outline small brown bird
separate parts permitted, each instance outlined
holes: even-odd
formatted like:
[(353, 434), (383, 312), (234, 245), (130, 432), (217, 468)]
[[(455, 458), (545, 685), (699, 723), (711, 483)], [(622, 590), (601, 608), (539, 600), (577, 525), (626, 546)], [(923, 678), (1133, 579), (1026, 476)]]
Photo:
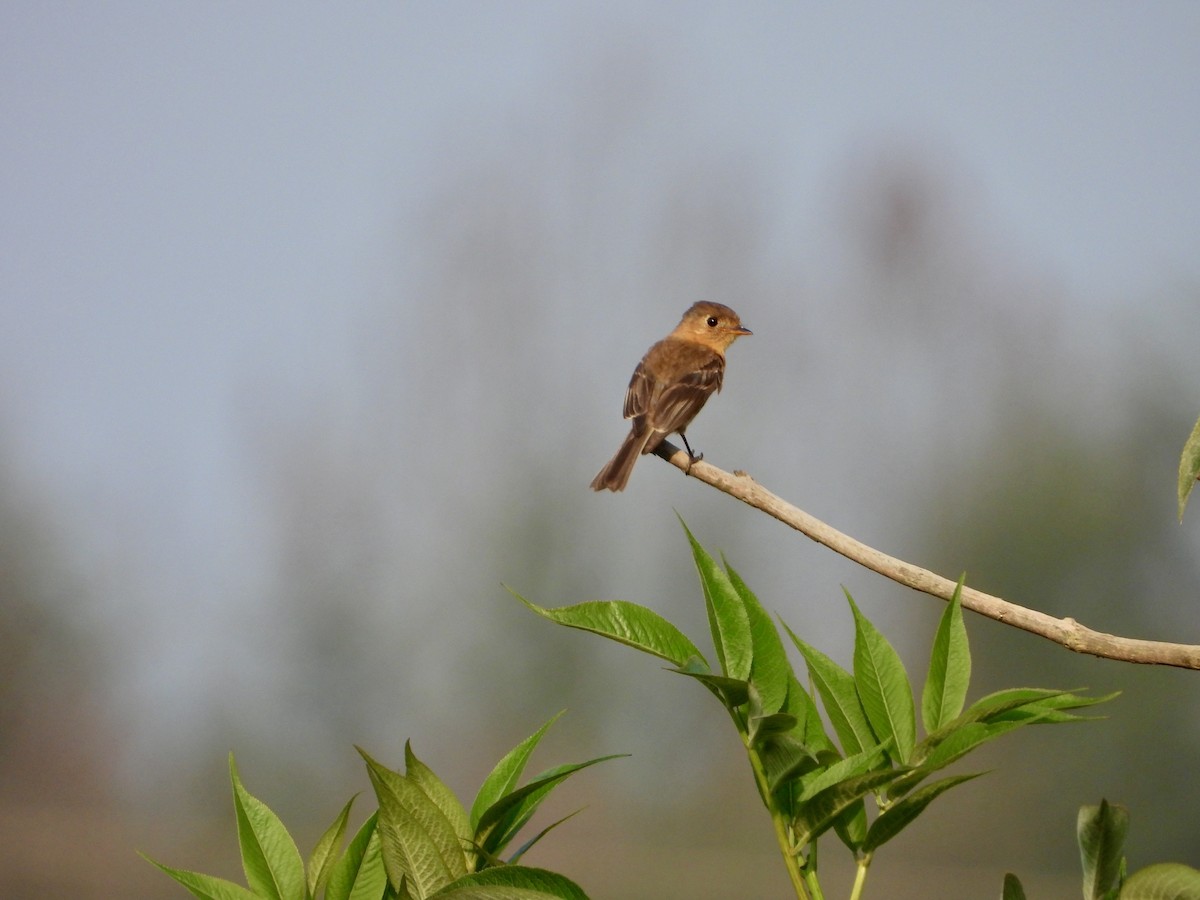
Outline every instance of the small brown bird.
[(672, 333), (649, 349), (633, 373), (625, 398), (624, 417), (633, 421), (631, 431), (610, 461), (602, 468), (590, 485), (593, 490), (623, 491), (639, 455), (653, 452), (669, 434), (678, 433), (693, 459), (697, 459), (683, 433), (711, 395), (721, 389), (725, 365), (724, 351), (740, 336), (751, 334), (733, 310), (719, 303), (703, 301), (688, 309)]

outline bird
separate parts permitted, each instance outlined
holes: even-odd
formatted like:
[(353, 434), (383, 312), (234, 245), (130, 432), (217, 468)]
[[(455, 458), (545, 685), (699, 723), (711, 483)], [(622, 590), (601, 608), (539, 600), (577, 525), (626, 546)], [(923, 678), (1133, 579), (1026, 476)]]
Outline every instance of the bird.
[(685, 435), (686, 429), (711, 395), (721, 389), (725, 366), (725, 351), (739, 337), (752, 334), (732, 308), (716, 302), (700, 301), (690, 307), (670, 334), (650, 347), (634, 371), (625, 396), (624, 417), (632, 420), (631, 430), (615, 454), (590, 483), (593, 491), (610, 490), (616, 492), (624, 490), (638, 457), (654, 451), (668, 435), (678, 432), (694, 462), (700, 459), (692, 450)]

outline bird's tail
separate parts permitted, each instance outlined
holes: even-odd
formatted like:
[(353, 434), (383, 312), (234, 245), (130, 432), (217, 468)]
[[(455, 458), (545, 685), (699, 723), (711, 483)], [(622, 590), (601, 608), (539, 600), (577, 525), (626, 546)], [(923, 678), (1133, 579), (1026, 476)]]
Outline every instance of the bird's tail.
[(645, 450), (648, 440), (655, 432), (650, 429), (641, 431), (635, 427), (629, 433), (615, 454), (596, 476), (591, 483), (591, 487), (594, 491), (609, 490), (616, 492), (621, 491), (626, 487), (633, 468), (639, 457)]

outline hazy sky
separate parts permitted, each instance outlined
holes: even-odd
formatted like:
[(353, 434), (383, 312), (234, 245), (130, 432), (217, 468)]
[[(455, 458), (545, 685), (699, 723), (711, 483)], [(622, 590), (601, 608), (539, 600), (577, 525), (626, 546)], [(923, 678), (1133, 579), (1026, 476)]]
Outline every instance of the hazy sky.
[[(170, 633), (177, 608), (251, 596), (260, 547), (245, 455), (247, 425), (333, 396), (356, 375), (361, 342), (381, 307), (392, 310), (385, 327), (405, 329), (430, 313), (420, 292), (421, 248), (411, 242), (439, 189), (515, 157), (560, 178), (564, 160), (587, 157), (589, 135), (562, 131), (579, 104), (597, 107), (595, 145), (621, 145), (619, 164), (588, 172), (582, 193), (613, 198), (613, 219), (638, 229), (636, 198), (702, 159), (730, 159), (768, 184), (766, 244), (818, 278), (833, 247), (828, 217), (854, 166), (873, 166), (872, 148), (891, 144), (932, 164), (984, 219), (975, 223), (991, 246), (1062, 287), (1081, 322), (1130, 314), (1155, 288), (1197, 282), (1200, 238), (1200, 4), (1192, 3), (646, 3), (7, 3), (0, 10), (0, 409), (4, 448), (33, 483), (62, 505), (66, 531), (103, 564), (135, 566), (141, 585), (97, 612), (147, 617), (153, 632)], [(603, 383), (612, 444), (620, 437), (618, 392), (640, 348), (671, 325), (683, 305), (647, 297), (653, 287), (629, 282), (621, 308), (647, 308), (645, 331), (619, 361), (587, 373)], [(167, 693), (211, 666), (201, 620), (192, 635), (124, 663)], [(551, 322), (563, 342), (615, 341), (621, 335), (569, 307), (591, 291), (585, 276)], [(624, 259), (616, 230), (588, 250), (587, 265), (607, 271)], [(756, 329), (753, 296), (736, 305)], [(608, 453), (597, 448), (580, 485)]]
[[(650, 179), (666, 153), (686, 166), (689, 144), (762, 161), (791, 197), (783, 219), (807, 223), (820, 209), (822, 185), (866, 139), (888, 134), (949, 159), (986, 203), (997, 232), (1091, 303), (1107, 308), (1153, 282), (1194, 276), (1200, 230), (1200, 8), (1190, 3), (915, 4), (887, 14), (879, 4), (688, 4), (434, 3), (170, 6), (119, 4), (8, 4), (0, 16), (2, 207), (0, 393), (14, 448), (47, 478), (133, 500), (149, 489), (178, 511), (203, 513), (228, 465), (231, 392), (262, 373), (300, 389), (347, 353), (355, 319), (386, 277), (395, 227), (439, 172), (508, 145), (514, 123), (527, 120), (548, 134), (571, 94), (562, 85), (605, 72), (605, 55), (644, 54), (670, 118), (624, 178)], [(531, 152), (553, 140), (530, 133)]]

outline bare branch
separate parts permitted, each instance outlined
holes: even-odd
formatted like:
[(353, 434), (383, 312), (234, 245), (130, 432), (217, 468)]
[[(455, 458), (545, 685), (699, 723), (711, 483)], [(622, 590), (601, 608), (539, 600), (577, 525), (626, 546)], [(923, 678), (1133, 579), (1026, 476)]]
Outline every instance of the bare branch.
[[(692, 462), (685, 451), (665, 441), (653, 452), (684, 472), (768, 514), (845, 557), (903, 585), (948, 601), (955, 590), (956, 582), (867, 546), (808, 514), (762, 487), (745, 473), (729, 473), (703, 461)], [(1059, 619), (964, 586), (961, 597), (963, 607), (998, 621), (1044, 637), (1076, 652), (1133, 663), (1166, 665), (1200, 670), (1200, 646), (1179, 644), (1122, 637), (1092, 630), (1069, 618)]]

